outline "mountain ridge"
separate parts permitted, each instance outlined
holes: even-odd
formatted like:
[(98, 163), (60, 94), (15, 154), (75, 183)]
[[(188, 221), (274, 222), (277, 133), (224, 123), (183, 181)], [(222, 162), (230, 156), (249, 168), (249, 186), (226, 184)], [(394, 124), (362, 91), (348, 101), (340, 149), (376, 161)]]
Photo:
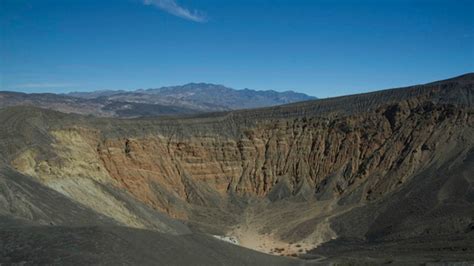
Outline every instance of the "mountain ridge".
[(119, 90), (115, 91), (107, 90), (88, 92), (73, 92), (66, 94), (40, 93), (0, 92), (0, 107), (19, 105), (29, 105), (56, 110), (68, 113), (75, 113), (105, 117), (119, 117), (126, 118), (156, 116), (185, 115), (228, 110), (243, 109), (270, 106), (306, 100), (315, 98), (304, 94), (290, 91), (282, 92), (271, 91), (239, 90), (232, 89), (224, 86), (207, 83), (191, 83), (181, 86), (174, 86), (143, 90), (127, 91)]

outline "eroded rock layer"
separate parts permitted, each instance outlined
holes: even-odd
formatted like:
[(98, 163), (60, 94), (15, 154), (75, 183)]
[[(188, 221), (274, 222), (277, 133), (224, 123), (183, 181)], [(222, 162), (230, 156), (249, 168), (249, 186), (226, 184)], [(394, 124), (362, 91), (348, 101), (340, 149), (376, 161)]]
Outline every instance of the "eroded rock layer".
[(56, 157), (56, 161), (50, 159), (38, 160), (35, 149), (28, 149), (13, 160), (13, 165), (21, 172), (35, 176), (52, 186), (56, 182), (68, 182), (76, 177), (114, 185), (129, 192), (145, 204), (164, 210), (178, 218), (186, 215), (172, 209), (174, 203), (186, 202), (201, 205), (209, 205), (209, 197), (224, 198), (231, 194), (239, 196), (268, 197), (273, 200), (294, 196), (300, 196), (306, 199), (315, 196), (321, 200), (344, 196), (357, 189), (361, 190), (356, 200), (373, 200), (397, 188), (419, 171), (430, 164), (436, 163), (437, 155), (446, 151), (443, 144), (456, 141), (473, 128), (473, 118), (470, 112), (452, 105), (435, 105), (430, 102), (411, 103), (405, 100), (397, 104), (381, 107), (374, 111), (355, 116), (348, 116), (331, 119), (319, 118), (301, 118), (264, 121), (254, 128), (246, 129), (239, 138), (222, 137), (217, 135), (186, 138), (161, 135), (159, 131), (154, 134), (141, 137), (126, 134), (120, 138), (106, 138), (95, 128), (73, 127), (49, 132), (53, 138), (52, 151)]

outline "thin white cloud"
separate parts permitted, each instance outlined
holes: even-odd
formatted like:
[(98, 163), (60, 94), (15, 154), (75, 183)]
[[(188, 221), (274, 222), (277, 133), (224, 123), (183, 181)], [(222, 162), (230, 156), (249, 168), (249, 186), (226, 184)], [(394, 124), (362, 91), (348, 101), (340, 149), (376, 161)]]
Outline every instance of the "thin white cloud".
[(10, 87), (19, 89), (22, 88), (59, 88), (72, 87), (76, 87), (77, 85), (78, 84), (68, 83), (26, 83), (22, 84), (18, 84)]
[(196, 22), (202, 23), (207, 21), (206, 16), (201, 12), (196, 10), (192, 11), (179, 5), (175, 0), (143, 0), (143, 4), (154, 6), (167, 12), (178, 17)]

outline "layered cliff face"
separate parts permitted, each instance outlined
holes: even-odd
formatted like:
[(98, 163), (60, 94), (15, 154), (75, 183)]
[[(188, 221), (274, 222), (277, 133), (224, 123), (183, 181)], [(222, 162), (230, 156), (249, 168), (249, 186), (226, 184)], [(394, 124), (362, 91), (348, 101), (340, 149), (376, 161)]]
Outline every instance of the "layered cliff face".
[[(468, 76), (460, 79), (403, 89), (252, 111), (244, 111), (178, 119), (151, 119), (121, 120), (78, 117), (74, 119), (50, 112), (25, 118), (28, 130), (25, 134), (38, 136), (42, 143), (20, 144), (25, 135), (11, 137), (13, 145), (6, 146), (6, 150), (15, 150), (5, 157), (13, 168), (70, 198), (124, 225), (159, 230), (171, 227), (152, 223), (148, 209), (166, 213), (170, 217), (185, 221), (199, 230), (237, 235), (244, 241), (252, 234), (276, 243), (297, 243), (287, 249), (299, 254), (331, 239), (344, 237), (377, 238), (379, 233), (396, 238), (423, 235), (424, 226), (415, 233), (408, 230), (417, 212), (412, 213), (391, 228), (401, 228), (399, 232), (380, 227), (379, 231), (369, 231), (381, 225), (371, 225), (385, 210), (399, 206), (389, 200), (412, 196), (419, 183), (427, 182), (440, 196), (426, 196), (427, 209), (442, 206), (456, 196), (456, 191), (449, 188), (449, 184), (459, 182), (472, 186), (472, 180), (463, 176), (455, 180), (457, 168), (473, 163), (466, 159), (473, 150), (474, 136), (473, 96), (474, 78)], [(469, 226), (471, 210), (453, 216), (457, 221), (447, 233)], [(271, 253), (262, 243), (249, 242), (248, 246)], [(461, 209), (473, 207), (467, 191)], [(351, 232), (347, 229), (352, 220), (363, 221)], [(446, 179), (428, 177), (438, 172), (445, 172)], [(440, 228), (430, 224), (431, 235)], [(360, 217), (368, 213), (372, 216), (370, 221)], [(24, 122), (14, 121), (15, 127)]]
[[(314, 197), (318, 199), (340, 199), (352, 194), (355, 202), (376, 199), (396, 189), (422, 169), (441, 160), (439, 154), (446, 153), (445, 144), (457, 142), (468, 131), (472, 131), (473, 118), (470, 112), (452, 105), (436, 105), (431, 102), (414, 102), (404, 101), (397, 104), (385, 106), (364, 114), (330, 119), (313, 117), (262, 121), (258, 126), (244, 130), (241, 137), (236, 138), (222, 137), (218, 135), (186, 138), (160, 135), (160, 131), (144, 137), (125, 136), (118, 138), (106, 138), (95, 128), (73, 127), (49, 132), (55, 141), (52, 145), (55, 159), (38, 160), (33, 149), (29, 149), (13, 160), (13, 166), (23, 173), (34, 176), (60, 192), (65, 188), (62, 184), (76, 178), (82, 182), (98, 182), (123, 189), (145, 204), (164, 211), (175, 217), (187, 219), (186, 212), (173, 206), (186, 203), (209, 206), (217, 204), (211, 201), (216, 198), (226, 199), (230, 194), (242, 197), (267, 197), (274, 200), (297, 196), (308, 200)], [(97, 197), (93, 202), (104, 202)], [(95, 198), (102, 193), (93, 193)]]
[[(152, 175), (157, 182), (174, 191), (182, 198), (186, 198), (186, 188), (181, 176), (188, 176), (197, 182), (203, 182), (220, 194), (233, 193), (243, 196), (256, 196), (261, 197), (277, 193), (283, 196), (299, 194), (310, 197), (315, 191), (317, 195), (329, 197), (338, 196), (370, 178), (371, 187), (367, 189), (367, 199), (376, 197), (395, 188), (433, 159), (438, 144), (454, 140), (466, 130), (472, 127), (472, 116), (461, 109), (457, 109), (452, 106), (436, 106), (428, 102), (410, 107), (406, 101), (396, 105), (392, 105), (362, 116), (333, 119), (304, 118), (262, 122), (258, 127), (245, 130), (241, 138), (233, 139), (223, 139), (218, 136), (184, 139), (158, 137), (106, 140), (98, 144), (98, 153), (106, 168), (114, 177), (128, 187), (133, 188), (134, 177)], [(276, 186), (279, 182), (285, 184)]]

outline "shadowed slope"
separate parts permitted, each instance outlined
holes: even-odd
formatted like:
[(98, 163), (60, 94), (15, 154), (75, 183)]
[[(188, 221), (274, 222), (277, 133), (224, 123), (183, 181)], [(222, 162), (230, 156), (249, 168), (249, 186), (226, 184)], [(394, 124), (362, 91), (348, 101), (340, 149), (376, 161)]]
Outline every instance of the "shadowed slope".
[(115, 265), (119, 264), (126, 265), (240, 265), (299, 265), (297, 260), (271, 256), (243, 248), (217, 240), (209, 236), (191, 234), (187, 235), (176, 236), (143, 230), (112, 226), (112, 227), (23, 227), (0, 229), (0, 262), (7, 263), (24, 263), (61, 265), (68, 264), (81, 265), (88, 264)]

